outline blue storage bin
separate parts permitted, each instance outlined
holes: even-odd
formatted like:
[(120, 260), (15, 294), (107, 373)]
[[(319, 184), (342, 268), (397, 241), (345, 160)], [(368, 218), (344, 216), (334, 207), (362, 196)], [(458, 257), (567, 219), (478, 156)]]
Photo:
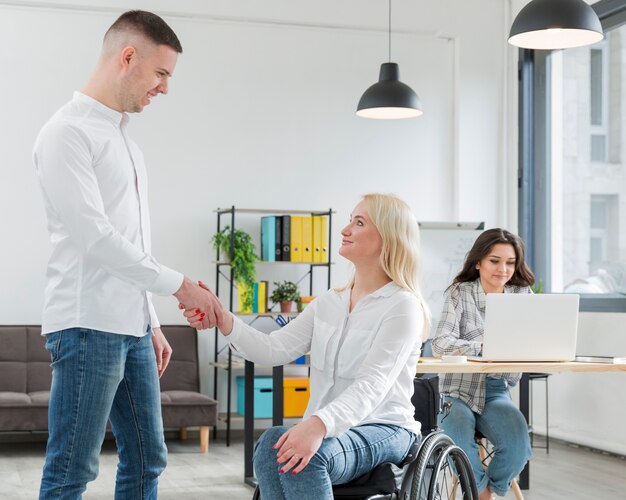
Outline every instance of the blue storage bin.
[[(273, 396), (273, 386), (272, 377), (254, 377), (254, 418), (272, 418)], [(245, 380), (243, 376), (236, 377), (237, 391), (237, 411), (240, 415), (244, 415), (245, 411)]]

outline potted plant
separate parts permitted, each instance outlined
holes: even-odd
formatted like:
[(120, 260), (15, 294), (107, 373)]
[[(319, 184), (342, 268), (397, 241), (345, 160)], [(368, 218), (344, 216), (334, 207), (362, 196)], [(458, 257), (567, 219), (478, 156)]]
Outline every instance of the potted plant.
[(274, 282), (275, 288), (271, 294), (270, 298), (273, 303), (280, 303), (281, 312), (286, 313), (291, 312), (293, 301), (300, 301), (300, 295), (296, 284), (290, 281), (284, 281), (282, 282)]
[(232, 235), (234, 244), (231, 249), (231, 231), (228, 225), (221, 231), (216, 233), (211, 240), (214, 248), (217, 253), (222, 253), (230, 262), (234, 281), (242, 291), (240, 299), (240, 312), (252, 311), (253, 293), (253, 287), (256, 280), (256, 271), (255, 264), (257, 260), (256, 250), (251, 235), (245, 231), (240, 229), (234, 230)]

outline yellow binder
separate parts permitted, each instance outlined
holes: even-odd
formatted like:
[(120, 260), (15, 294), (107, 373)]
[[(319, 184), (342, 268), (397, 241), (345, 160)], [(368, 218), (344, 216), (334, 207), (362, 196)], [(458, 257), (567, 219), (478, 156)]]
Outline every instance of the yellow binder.
[(246, 308), (242, 307), (244, 300), (244, 296), (248, 290), (247, 286), (239, 282), (237, 285), (238, 298), (239, 308), (239, 312), (243, 314), (252, 314), (252, 304)]
[(258, 284), (258, 313), (266, 313), (267, 295), (267, 281), (259, 281)]
[(313, 228), (313, 251), (312, 262), (322, 262), (322, 249), (321, 226), (321, 216), (312, 216)]
[(329, 218), (325, 216), (321, 218), (321, 231), (320, 229), (321, 237), (321, 258), (320, 262), (329, 262)]
[(313, 262), (313, 233), (312, 222), (313, 218), (310, 216), (302, 216), (302, 262)]
[(291, 262), (303, 262), (302, 235), (302, 216), (291, 216), (290, 244), (291, 246)]

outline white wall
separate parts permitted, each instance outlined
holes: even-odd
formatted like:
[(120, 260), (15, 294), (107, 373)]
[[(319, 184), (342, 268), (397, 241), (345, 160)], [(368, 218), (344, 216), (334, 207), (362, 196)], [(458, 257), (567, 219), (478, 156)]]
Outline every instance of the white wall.
[[(208, 240), (215, 228), (214, 207), (227, 206), (336, 209), (335, 229), (342, 227), (360, 194), (371, 190), (392, 191), (409, 200), (420, 220), (485, 220), (491, 225), (502, 223), (495, 193), (501, 165), (499, 144), (503, 104), (503, 3), (497, 0), (485, 0), (470, 8), (463, 2), (394, 2), (393, 59), (400, 63), (402, 78), (419, 92), (426, 111), (421, 119), (396, 122), (369, 121), (355, 117), (354, 110), (362, 92), (377, 80), (378, 70), (387, 55), (385, 2), (317, 2), (314, 7), (296, 7), (288, 2), (210, 2), (135, 2), (162, 13), (179, 34), (184, 47), (168, 96), (158, 98), (144, 113), (131, 119), (132, 134), (143, 147), (149, 167), (155, 256), (166, 264), (211, 283), (214, 279)], [(38, 129), (86, 80), (96, 60), (103, 32), (122, 10), (123, 2), (73, 2), (86, 7), (31, 7), (29, 2), (0, 2), (0, 35), (3, 47), (2, 62), (11, 74), (2, 80), (3, 109), (0, 118), (2, 157), (0, 165), (0, 209), (4, 242), (0, 250), (2, 323), (39, 322), (43, 276), (48, 249), (44, 218), (29, 152)], [(163, 322), (180, 321), (172, 300), (157, 300)], [(343, 282), (345, 274), (338, 265), (335, 282)], [(476, 17), (473, 29), (463, 21)]]
[[(386, 2), (353, 0), (342, 2), (323, 1), (308, 5), (286, 1), (258, 2), (136, 1), (134, 7), (151, 9), (162, 14), (178, 33), (184, 48), (167, 96), (161, 96), (130, 124), (133, 136), (145, 151), (150, 178), (154, 254), (165, 264), (213, 284), (215, 277), (208, 240), (215, 230), (214, 208), (233, 205), (258, 208), (335, 209), (335, 237), (361, 193), (377, 190), (395, 192), (409, 201), (420, 220), (486, 220), (489, 225), (503, 224), (501, 202), (495, 194), (501, 173), (504, 84), (504, 3), (498, 0), (481, 0), (473, 3), (449, 1), (394, 2), (392, 57), (400, 66), (402, 79), (419, 92), (426, 113), (420, 119), (387, 123), (360, 119), (353, 114), (361, 93), (377, 80), (379, 65), (387, 60)], [(43, 211), (30, 157), (31, 146), (39, 128), (85, 82), (95, 63), (104, 31), (126, 6), (126, 2), (12, 2), (0, 2), (1, 61), (11, 74), (2, 80), (3, 109), (0, 115), (1, 156), (0, 171), (0, 208), (3, 242), (0, 248), (0, 323), (40, 323), (45, 264), (49, 249)], [(162, 323), (182, 322), (173, 298), (155, 299)], [(333, 268), (334, 285), (347, 279), (344, 263)], [(242, 219), (245, 228), (257, 230), (257, 218)], [(205, 350), (212, 333), (202, 337)]]
[[(160, 96), (140, 115), (131, 117), (131, 132), (144, 151), (149, 169), (154, 253), (163, 263), (212, 284), (215, 279), (209, 240), (215, 229), (214, 208), (233, 205), (257, 208), (336, 209), (335, 229), (342, 227), (360, 194), (373, 190), (392, 191), (408, 200), (420, 220), (485, 220), (488, 226), (501, 225), (515, 229), (515, 51), (504, 43), (510, 22), (508, 2), (500, 0), (396, 0), (393, 5), (392, 59), (400, 64), (401, 78), (418, 92), (426, 109), (423, 117), (411, 121), (382, 122), (359, 119), (353, 114), (361, 93), (377, 80), (379, 66), (387, 58), (386, 1), (361, 0), (294, 2), (286, 0), (229, 2), (181, 0), (139, 0), (132, 7), (150, 9), (164, 16), (178, 33), (184, 48), (167, 96)], [(104, 31), (128, 5), (127, 1), (0, 1), (0, 61), (5, 72), (0, 84), (3, 100), (0, 115), (0, 324), (40, 323), (45, 264), (49, 250), (43, 211), (29, 153), (39, 127), (84, 84), (95, 63)], [(183, 322), (172, 298), (156, 298), (156, 307), (163, 323)], [(345, 266), (334, 252), (333, 285), (346, 279)], [(201, 336), (201, 354), (206, 362), (213, 345), (213, 332)], [(203, 385), (210, 394), (211, 374), (203, 362)], [(244, 228), (257, 229), (256, 217), (242, 220)], [(222, 388), (219, 397), (223, 409), (225, 396)], [(273, 280), (272, 270), (263, 278)]]

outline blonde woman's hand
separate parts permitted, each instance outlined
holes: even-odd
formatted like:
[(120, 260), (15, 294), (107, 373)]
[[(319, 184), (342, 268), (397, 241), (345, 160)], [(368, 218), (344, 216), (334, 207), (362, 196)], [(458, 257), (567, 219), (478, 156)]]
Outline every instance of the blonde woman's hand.
[(306, 420), (292, 427), (285, 432), (274, 445), (273, 448), (277, 449), (277, 463), (282, 465), (281, 473), (289, 473), (296, 474), (302, 471), (308, 464), (321, 445), (326, 433), (326, 427), (322, 420), (316, 416), (312, 416)]
[(216, 324), (209, 324), (208, 318), (200, 309), (188, 308), (184, 304), (180, 303), (179, 308), (185, 310), (184, 315), (191, 326), (199, 330), (210, 328), (216, 326), (226, 337), (232, 332), (233, 322), (233, 318), (230, 312), (224, 308), (219, 300), (208, 286), (201, 281), (198, 282), (199, 287), (207, 291), (210, 295), (214, 297), (221, 309), (221, 313)]

